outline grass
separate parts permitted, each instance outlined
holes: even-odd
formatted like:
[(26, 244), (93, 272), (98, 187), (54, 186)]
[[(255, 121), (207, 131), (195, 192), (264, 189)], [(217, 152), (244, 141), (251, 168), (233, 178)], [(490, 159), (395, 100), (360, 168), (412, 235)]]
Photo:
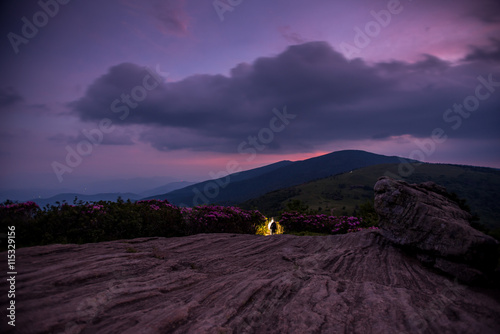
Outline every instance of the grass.
[[(373, 201), (374, 195), (373, 188), (379, 177), (383, 176), (388, 172), (398, 175), (399, 164), (382, 164), (354, 170), (350, 172), (329, 177), (268, 193), (262, 196), (243, 203), (241, 207), (257, 209), (266, 216), (279, 216), (281, 212), (285, 211), (290, 201), (297, 200), (308, 206), (309, 210), (319, 213), (338, 216), (359, 214), (359, 207), (368, 201)], [(473, 212), (479, 215), (482, 224), (491, 229), (500, 228), (500, 190), (500, 171), (488, 168), (473, 167), (443, 164), (423, 164), (415, 167), (415, 171), (404, 180), (410, 183), (417, 183), (432, 181), (447, 188), (448, 192), (454, 192), (461, 198), (465, 199)]]

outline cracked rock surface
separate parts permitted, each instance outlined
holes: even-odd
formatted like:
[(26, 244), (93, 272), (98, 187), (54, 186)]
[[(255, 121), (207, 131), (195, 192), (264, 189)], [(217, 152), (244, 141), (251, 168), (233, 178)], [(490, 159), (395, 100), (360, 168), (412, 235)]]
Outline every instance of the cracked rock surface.
[[(391, 244), (376, 231), (363, 231), (344, 235), (317, 237), (300, 237), (288, 235), (262, 236), (226, 234), (202, 234), (180, 238), (146, 238), (79, 245), (53, 245), (19, 249), (16, 253), (18, 272), (16, 280), (16, 333), (385, 333), (500, 333), (500, 307), (498, 291), (468, 287), (429, 269)], [(0, 332), (12, 332), (3, 319)], [(7, 291), (6, 280), (1, 280), (0, 291)], [(7, 263), (5, 251), (1, 257)]]

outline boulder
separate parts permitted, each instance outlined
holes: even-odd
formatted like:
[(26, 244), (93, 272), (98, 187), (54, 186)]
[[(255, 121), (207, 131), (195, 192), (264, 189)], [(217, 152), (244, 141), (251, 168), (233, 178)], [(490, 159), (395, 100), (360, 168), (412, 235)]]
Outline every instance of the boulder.
[(414, 251), (418, 258), (425, 263), (452, 275), (465, 282), (473, 283), (484, 279), (484, 273), (494, 270), (497, 260), (497, 252), (498, 242), (493, 238), (486, 235), (470, 226), (471, 214), (461, 209), (444, 187), (428, 182), (416, 185), (382, 176), (375, 185), (375, 209), (380, 219), (379, 223), (381, 234), (393, 243)]

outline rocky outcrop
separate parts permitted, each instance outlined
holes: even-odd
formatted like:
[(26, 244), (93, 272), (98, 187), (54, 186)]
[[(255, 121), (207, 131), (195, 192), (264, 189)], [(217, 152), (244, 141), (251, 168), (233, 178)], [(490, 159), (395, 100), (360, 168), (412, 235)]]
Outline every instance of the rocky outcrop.
[[(299, 237), (287, 235), (264, 236), (224, 234), (203, 234), (180, 238), (147, 238), (80, 245), (54, 245), (18, 249), (16, 255), (16, 333), (342, 333), (498, 333), (500, 329), (500, 307), (498, 293), (492, 290), (472, 288), (432, 271), (385, 239), (376, 231), (364, 231), (345, 235), (318, 237)], [(0, 333), (14, 332), (6, 323), (6, 299), (4, 294), (1, 307)], [(0, 291), (9, 291), (3, 278), (0, 282)], [(3, 263), (7, 263), (5, 252), (0, 254)]]
[(497, 241), (470, 226), (470, 214), (460, 208), (456, 202), (452, 200), (446, 189), (431, 182), (424, 183), (417, 185), (382, 177), (375, 185), (375, 208), (380, 218), (379, 224), (383, 236), (392, 242), (414, 251), (420, 260), (465, 282), (474, 283), (484, 279), (484, 273), (493, 270), (497, 262)]

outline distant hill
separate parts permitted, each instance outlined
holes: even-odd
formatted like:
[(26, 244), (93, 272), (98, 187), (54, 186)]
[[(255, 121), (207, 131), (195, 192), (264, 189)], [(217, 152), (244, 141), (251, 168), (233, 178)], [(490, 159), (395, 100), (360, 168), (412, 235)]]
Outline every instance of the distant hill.
[(363, 167), (385, 163), (400, 163), (400, 158), (394, 156), (390, 157), (357, 150), (344, 150), (297, 162), (283, 161), (259, 168), (231, 175), (227, 178), (206, 181), (178, 190), (169, 193), (148, 197), (159, 199), (168, 199), (172, 204), (191, 206), (206, 203), (215, 203), (227, 205), (240, 203), (272, 191), (296, 185)]
[(44, 207), (47, 205), (57, 205), (56, 201), (57, 202), (61, 203), (65, 202), (72, 205), (76, 196), (78, 201), (88, 202), (107, 201), (116, 201), (120, 197), (124, 200), (131, 199), (129, 200), (134, 201), (139, 200), (142, 196), (136, 194), (130, 193), (104, 193), (92, 195), (79, 194), (75, 193), (62, 193), (49, 198), (41, 199), (35, 199), (31, 200), (37, 203), (40, 207)]
[[(27, 201), (34, 201), (41, 207), (48, 205), (57, 205), (57, 202), (61, 203), (65, 202), (69, 204), (72, 204), (76, 196), (79, 201), (87, 202), (108, 201), (116, 201), (119, 196), (124, 200), (130, 199), (132, 202), (160, 192), (168, 192), (188, 186), (195, 182), (179, 181), (181, 182), (173, 182), (162, 185), (162, 186), (147, 190), (138, 194), (130, 192), (107, 192), (92, 194), (83, 194), (75, 192), (70, 192), (58, 193), (54, 195), (45, 197), (36, 197), (32, 196), (27, 198), (22, 196), (16, 197), (11, 195), (16, 195), (16, 193), (11, 191), (9, 196), (4, 196), (2, 202), (6, 200), (11, 200), (20, 202)], [(147, 184), (151, 183), (151, 179), (141, 178), (137, 178), (132, 181), (143, 180), (148, 180)], [(117, 180), (113, 180), (107, 183), (115, 184)], [(125, 179), (125, 186), (128, 184)], [(19, 192), (21, 195), (25, 192)]]
[[(267, 216), (277, 216), (279, 212), (285, 209), (287, 203), (291, 200), (299, 200), (310, 208), (326, 214), (342, 215), (346, 214), (350, 215), (362, 204), (372, 200), (374, 196), (373, 187), (380, 176), (384, 176), (386, 172), (397, 174), (399, 164), (381, 164), (358, 169), (349, 172), (270, 192), (262, 196), (244, 202), (241, 207), (258, 209)], [(433, 181), (466, 200), (472, 212), (478, 214), (480, 222), (491, 228), (500, 228), (500, 171), (496, 169), (445, 164), (430, 164), (426, 163), (416, 167), (415, 171), (409, 177), (402, 179), (410, 183), (419, 183), (427, 181)]]
[(68, 193), (75, 192), (71, 189), (50, 189), (34, 188), (29, 189), (9, 189), (0, 191), (0, 202), (3, 202), (7, 200), (12, 201), (22, 202), (31, 201), (38, 198), (48, 198), (56, 195), (62, 193)]
[[(207, 204), (217, 202), (217, 203), (226, 202), (226, 204), (232, 200), (227, 200), (228, 195), (220, 195), (221, 190), (227, 194), (227, 188), (230, 188), (231, 195), (232, 193), (233, 184), (239, 183), (259, 177), (265, 174), (291, 164), (294, 162), (288, 161), (281, 161), (276, 163), (253, 169), (246, 171), (231, 174), (226, 177), (215, 180), (211, 180), (205, 181), (164, 194), (159, 194), (145, 198), (146, 199), (166, 199), (173, 204), (187, 206), (196, 206), (193, 203), (195, 196), (202, 197), (199, 204)], [(229, 185), (225, 187), (218, 187), (219, 195), (211, 200), (207, 196), (203, 194), (205, 187), (211, 190), (214, 188), (209, 186), (217, 183), (224, 184), (229, 181)], [(236, 203), (243, 201), (244, 199), (233, 201)], [(239, 198), (238, 194), (235, 195)]]
[(195, 184), (195, 182), (179, 181), (181, 182), (172, 182), (165, 185), (148, 190), (140, 193), (139, 195), (142, 197), (147, 197), (155, 195), (161, 193), (167, 193), (175, 190), (184, 188), (193, 184)]
[(87, 194), (120, 193), (128, 193), (137, 194), (141, 197), (151, 196), (155, 194), (167, 192), (184, 187), (192, 183), (183, 181), (179, 182), (172, 181), (172, 177), (137, 177), (133, 178), (128, 178), (108, 179), (90, 182), (85, 182), (77, 186), (75, 185), (62, 188), (41, 188), (33, 187), (13, 189), (4, 188), (0, 189), (0, 203), (7, 200), (20, 202), (31, 201), (38, 199), (46, 199), (61, 194)]

